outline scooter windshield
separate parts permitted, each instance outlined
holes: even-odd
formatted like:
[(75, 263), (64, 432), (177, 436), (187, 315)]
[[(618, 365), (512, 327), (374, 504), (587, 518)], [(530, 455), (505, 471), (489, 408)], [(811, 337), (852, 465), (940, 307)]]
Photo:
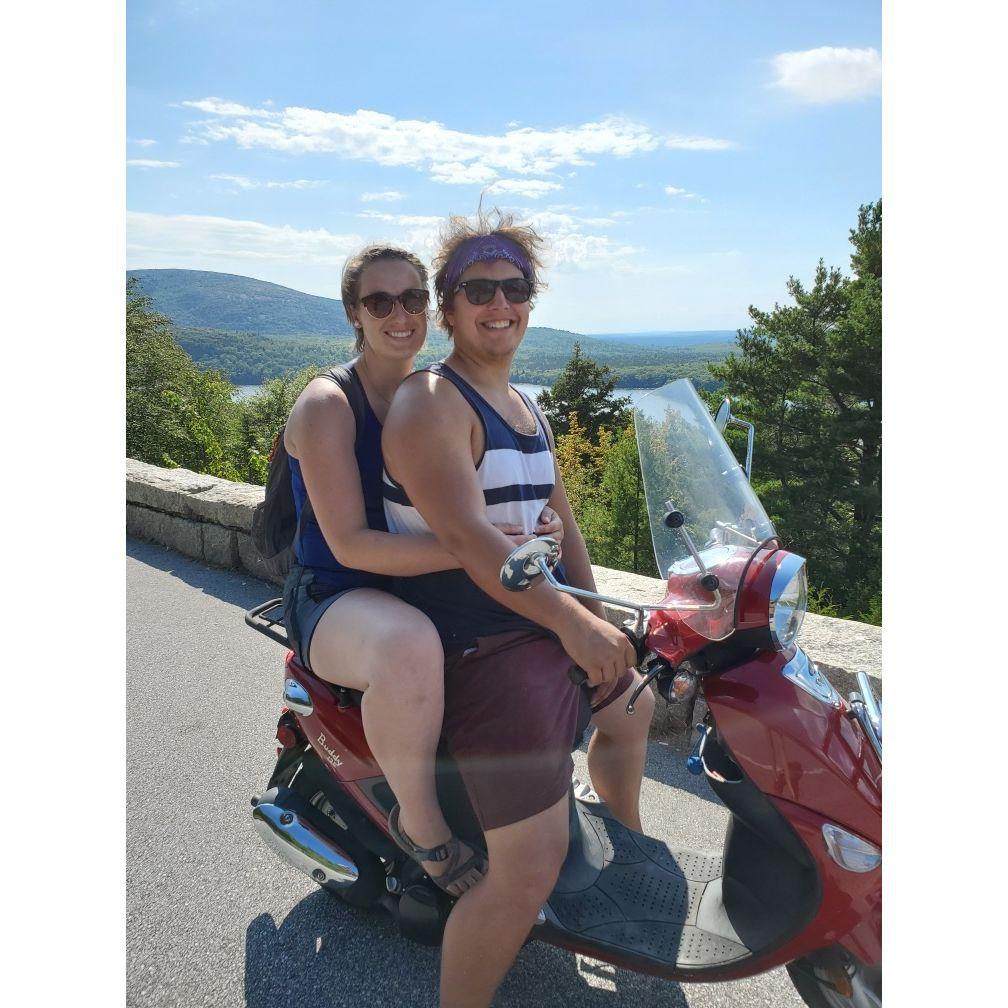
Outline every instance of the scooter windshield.
[[(724, 639), (734, 631), (734, 598), (747, 563), (760, 543), (776, 534), (745, 474), (688, 379), (680, 379), (640, 398), (635, 405), (634, 419), (652, 540), (659, 572), (668, 579), (668, 595), (664, 604), (673, 607), (709, 607), (693, 611), (684, 608), (679, 615), (696, 632), (712, 640)], [(687, 531), (705, 570), (718, 574), (721, 603), (709, 609), (716, 597), (700, 584), (701, 571), (683, 533)], [(673, 511), (683, 514), (683, 527), (676, 529), (665, 523), (666, 516)]]

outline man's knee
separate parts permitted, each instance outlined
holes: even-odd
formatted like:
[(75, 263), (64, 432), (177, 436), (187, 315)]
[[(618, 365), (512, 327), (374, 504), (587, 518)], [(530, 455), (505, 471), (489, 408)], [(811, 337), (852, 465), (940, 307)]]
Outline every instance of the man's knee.
[[(514, 899), (535, 903), (544, 901), (553, 888), (566, 856), (569, 844), (569, 827), (566, 813), (561, 816), (558, 811), (550, 810), (551, 814), (533, 817), (536, 821), (527, 832), (529, 836), (519, 843), (490, 849), (489, 872), (497, 884), (506, 885)], [(566, 811), (566, 798), (562, 806)]]

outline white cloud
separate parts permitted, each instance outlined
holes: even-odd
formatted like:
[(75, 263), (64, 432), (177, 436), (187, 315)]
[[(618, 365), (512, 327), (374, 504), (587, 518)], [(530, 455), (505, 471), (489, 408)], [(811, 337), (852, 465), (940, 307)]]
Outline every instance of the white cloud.
[(704, 198), (695, 193), (689, 191), (684, 188), (677, 187), (669, 185), (664, 187), (665, 194), (671, 197), (677, 197), (687, 199), (698, 199), (702, 202), (708, 202)]
[[(196, 109), (205, 113), (221, 116), (239, 116), (246, 118), (266, 117), (276, 114), (268, 109), (255, 109), (236, 103), (227, 101), (214, 97), (209, 97), (198, 101), (182, 101), (182, 106)], [(272, 105), (273, 101), (266, 101), (266, 105)]]
[(263, 188), (274, 189), (293, 189), (300, 190), (316, 188), (326, 184), (324, 180), (314, 180), (302, 179), (286, 181), (259, 180), (243, 176), (226, 174), (212, 174), (209, 178), (230, 183), (244, 190)]
[(387, 191), (385, 192), (377, 192), (365, 193), (360, 196), (362, 202), (393, 202), (400, 201), (406, 198), (406, 194), (396, 191)]
[(417, 226), (441, 223), (445, 219), (440, 216), (406, 215), (399, 215), (376, 211), (364, 210), (357, 215), (364, 219), (376, 220), (401, 226)]
[(492, 194), (499, 193), (512, 194), (534, 199), (538, 199), (551, 192), (562, 189), (561, 184), (535, 179), (501, 179), (490, 185), (486, 191)]
[(483, 164), (464, 164), (460, 162), (451, 162), (447, 163), (435, 163), (430, 166), (431, 177), (432, 181), (447, 184), (473, 184), (482, 185), (495, 180), (498, 176), (497, 172)]
[(157, 143), (156, 139), (144, 138), (138, 139), (130, 139), (129, 142), (144, 148), (156, 145)]
[(691, 150), (707, 150), (712, 151), (733, 149), (737, 146), (733, 141), (701, 137), (691, 137), (674, 135), (665, 140), (665, 146), (672, 149)]
[(853, 49), (824, 46), (810, 50), (780, 53), (772, 59), (776, 77), (771, 86), (781, 89), (800, 102), (818, 104), (855, 100), (880, 93), (882, 73), (880, 53), (874, 48)]
[(136, 167), (148, 169), (177, 168), (181, 166), (181, 162), (171, 161), (165, 161), (145, 159), (127, 159), (126, 165), (132, 167)]
[(286, 226), (274, 226), (255, 221), (196, 215), (166, 215), (137, 212), (127, 212), (127, 251), (131, 258), (162, 266), (177, 265), (193, 268), (221, 269), (227, 260), (321, 265), (340, 268), (346, 255), (363, 245), (363, 239), (357, 234), (334, 234), (323, 229), (301, 230)]
[(341, 157), (429, 171), (434, 181), (459, 184), (488, 184), (504, 173), (527, 175), (551, 173), (561, 166), (593, 165), (592, 157), (609, 156), (624, 158), (668, 147), (684, 149), (721, 150), (734, 145), (729, 141), (705, 137), (659, 136), (641, 124), (613, 116), (594, 122), (548, 130), (516, 126), (497, 136), (460, 132), (433, 120), (404, 120), (372, 110), (361, 110), (348, 114), (298, 107), (253, 109), (215, 97), (182, 103), (216, 117), (191, 126), (193, 138), (215, 141), (232, 141), (244, 148), (260, 147), (290, 153), (331, 153)]

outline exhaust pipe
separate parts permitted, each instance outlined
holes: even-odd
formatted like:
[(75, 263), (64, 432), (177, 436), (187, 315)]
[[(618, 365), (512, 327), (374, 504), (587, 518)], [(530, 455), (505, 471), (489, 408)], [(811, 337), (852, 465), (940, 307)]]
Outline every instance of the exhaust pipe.
[(359, 879), (358, 867), (348, 857), (295, 811), (270, 802), (257, 802), (253, 810), (253, 825), (266, 845), (283, 861), (307, 875), (319, 884), (336, 889), (346, 889)]

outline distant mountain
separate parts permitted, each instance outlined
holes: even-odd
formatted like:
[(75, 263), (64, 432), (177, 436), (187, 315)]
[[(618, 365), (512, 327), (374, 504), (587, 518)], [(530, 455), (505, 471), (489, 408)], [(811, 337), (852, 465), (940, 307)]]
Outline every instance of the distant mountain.
[[(237, 384), (258, 384), (269, 378), (305, 367), (349, 360), (353, 355), (353, 336), (340, 300), (310, 295), (283, 286), (238, 275), (179, 269), (129, 270), (127, 275), (137, 277), (158, 311), (171, 318), (179, 344), (202, 366), (218, 369)], [(727, 348), (714, 333), (674, 334), (635, 334), (587, 337), (567, 330), (530, 326), (514, 361), (513, 374), (516, 380), (551, 386), (570, 357), (576, 341), (595, 362), (613, 368), (620, 387), (656, 387), (676, 377), (690, 377), (706, 385), (712, 381), (705, 364), (722, 358)], [(431, 325), (426, 346), (416, 360), (419, 367), (448, 354), (451, 348), (446, 335)], [(672, 341), (669, 345), (639, 343), (637, 336), (661, 338), (679, 335), (705, 337), (697, 342)]]
[(171, 318), (176, 326), (205, 328), (277, 336), (313, 336), (348, 337), (352, 334), (340, 300), (308, 294), (275, 284), (239, 275), (184, 269), (129, 270), (126, 275), (138, 277), (145, 293), (151, 297), (157, 310)]
[(735, 342), (737, 330), (716, 330), (694, 331), (665, 331), (618, 333), (603, 333), (586, 336), (586, 339), (608, 341), (621, 341), (642, 346), (677, 347), (708, 346)]

